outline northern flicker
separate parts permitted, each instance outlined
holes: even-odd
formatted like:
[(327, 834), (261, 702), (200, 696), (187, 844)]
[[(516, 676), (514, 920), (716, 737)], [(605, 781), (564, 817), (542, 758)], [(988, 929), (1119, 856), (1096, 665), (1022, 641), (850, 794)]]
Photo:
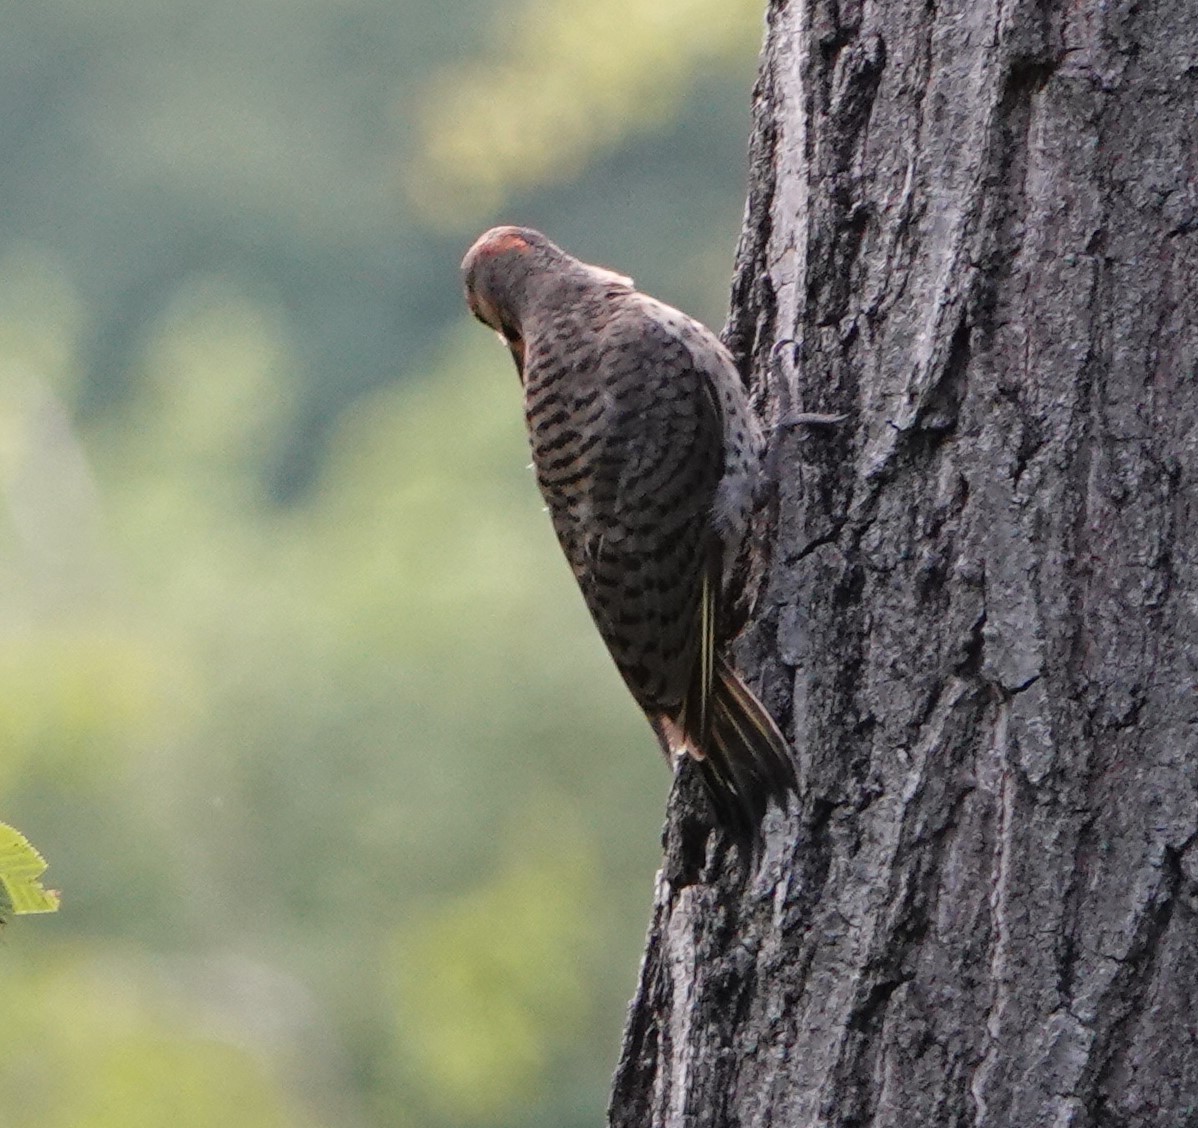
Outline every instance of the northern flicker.
[(498, 226), (479, 237), (461, 264), (470, 311), (507, 343), (520, 377), (535, 474), (557, 535), (596, 625), (634, 699), (645, 713), (672, 765), (683, 753), (695, 758), (722, 820), (742, 828), (759, 821), (767, 799), (797, 787), (789, 749), (774, 720), (729, 664), (726, 652), (728, 574), (746, 535), (763, 442), (737, 371), (727, 350), (704, 325), (636, 290), (630, 279), (571, 257), (536, 230)]

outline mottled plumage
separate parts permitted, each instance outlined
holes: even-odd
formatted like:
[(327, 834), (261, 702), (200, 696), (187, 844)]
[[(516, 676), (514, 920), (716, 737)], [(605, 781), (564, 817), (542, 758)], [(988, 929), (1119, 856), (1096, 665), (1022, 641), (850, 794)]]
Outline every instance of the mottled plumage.
[(558, 537), (597, 627), (627, 685), (671, 757), (684, 751), (697, 759), (721, 814), (736, 824), (759, 818), (766, 796), (795, 788), (790, 752), (774, 721), (726, 662), (722, 634), (726, 576), (747, 531), (763, 441), (733, 362), (721, 343), (697, 321), (635, 290), (630, 279), (577, 260), (531, 229), (500, 227), (483, 234), (467, 254), (462, 267), (471, 311), (505, 339), (521, 376), (534, 470)]

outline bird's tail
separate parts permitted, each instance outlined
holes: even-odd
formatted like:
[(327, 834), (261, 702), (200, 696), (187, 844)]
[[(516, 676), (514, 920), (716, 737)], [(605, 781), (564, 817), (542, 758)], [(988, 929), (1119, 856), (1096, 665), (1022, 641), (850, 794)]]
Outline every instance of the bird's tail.
[(784, 806), (786, 792), (797, 792), (797, 780), (789, 746), (769, 712), (722, 657), (715, 658), (707, 737), (692, 753), (698, 761), (703, 778), (719, 814), (726, 823), (750, 833), (759, 825), (769, 797), (774, 796)]

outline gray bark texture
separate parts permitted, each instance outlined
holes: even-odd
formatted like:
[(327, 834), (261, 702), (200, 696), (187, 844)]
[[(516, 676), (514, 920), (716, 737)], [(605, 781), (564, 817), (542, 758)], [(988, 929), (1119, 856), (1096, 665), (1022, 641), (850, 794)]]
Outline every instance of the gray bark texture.
[(609, 1123), (617, 1128), (704, 1126), (971, 1126), (995, 1128), (1198, 1125), (1198, 0), (774, 0), (756, 93), (750, 192), (727, 336), (768, 418), (804, 411), (847, 413), (840, 426), (775, 430), (776, 495), (761, 520), (762, 591), (738, 649), (740, 664), (794, 741), (804, 794), (786, 814), (771, 808), (759, 859), (711, 833), (694, 777), (684, 769), (673, 793), (648, 945), (614, 1086)]

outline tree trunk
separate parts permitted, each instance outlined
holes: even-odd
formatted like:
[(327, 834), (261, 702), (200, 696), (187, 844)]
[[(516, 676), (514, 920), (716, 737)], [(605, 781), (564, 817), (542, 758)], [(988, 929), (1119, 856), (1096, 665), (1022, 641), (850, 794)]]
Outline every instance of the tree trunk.
[(763, 858), (752, 862), (706, 828), (694, 782), (685, 771), (673, 794), (648, 946), (615, 1083), (610, 1122), (619, 1128), (658, 1126), (1198, 1126), (1198, 49), (1197, 0), (949, 0), (774, 0), (756, 95), (750, 195), (727, 335), (768, 414), (847, 412), (839, 427), (776, 430), (777, 493), (763, 541), (767, 582), (737, 657), (794, 739), (804, 794), (790, 813), (770, 812)]

